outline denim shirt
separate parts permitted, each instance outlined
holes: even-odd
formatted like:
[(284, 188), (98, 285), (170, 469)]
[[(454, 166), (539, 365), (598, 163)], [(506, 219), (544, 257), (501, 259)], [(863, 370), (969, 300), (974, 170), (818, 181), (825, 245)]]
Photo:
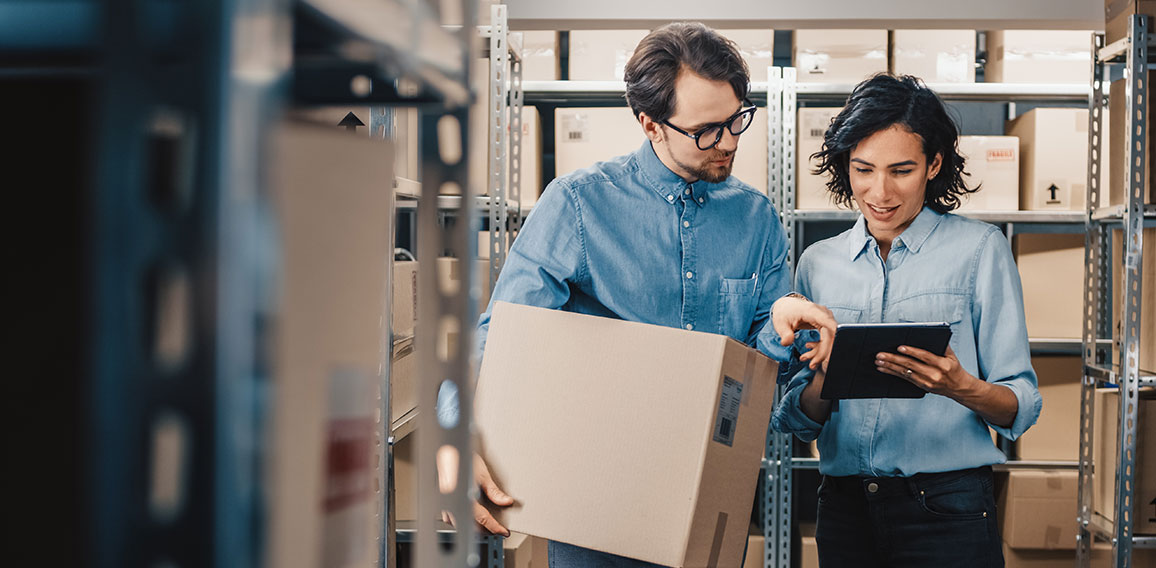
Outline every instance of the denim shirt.
[(1007, 428), (989, 424), (977, 414), (950, 398), (930, 393), (919, 399), (872, 399), (835, 401), (825, 425), (812, 421), (802, 411), (799, 397), (814, 375), (805, 368), (791, 379), (785, 396), (773, 414), (772, 427), (808, 441), (818, 438), (821, 473), (836, 476), (907, 476), (922, 472), (943, 472), (1006, 462), (1006, 457), (994, 445), (989, 428), (1013, 441), (1037, 421), (1042, 403), (1031, 362), (1020, 279), (1007, 241), (996, 226), (925, 208), (894, 242), (885, 263), (862, 215), (850, 230), (810, 246), (800, 259), (796, 276), (798, 291), (831, 309), (839, 323), (947, 321), (952, 325), (950, 344), (964, 369), (974, 377), (1011, 388), (1019, 405), (1014, 422)]
[[(546, 188), (511, 247), (485, 312), (480, 317), (477, 329), (477, 360), (483, 352), (494, 302), (501, 301), (725, 335), (752, 346), (763, 331), (772, 356), (787, 357), (769, 323), (770, 305), (790, 290), (790, 273), (786, 261), (787, 243), (778, 215), (767, 196), (732, 176), (718, 184), (699, 181), (689, 184), (661, 163), (647, 140), (638, 150), (555, 179)], [(451, 424), (458, 411), (445, 392), (439, 398), (439, 414)]]

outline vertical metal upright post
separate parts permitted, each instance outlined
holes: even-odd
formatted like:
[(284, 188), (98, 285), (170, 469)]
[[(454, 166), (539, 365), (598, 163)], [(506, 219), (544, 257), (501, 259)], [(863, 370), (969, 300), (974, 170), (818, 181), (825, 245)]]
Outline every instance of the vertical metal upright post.
[(1130, 41), (1126, 53), (1126, 105), (1128, 112), (1125, 120), (1128, 163), (1125, 187), (1127, 200), (1123, 218), (1123, 251), (1122, 330), (1119, 372), (1120, 407), (1118, 427), (1115, 491), (1115, 534), (1113, 554), (1117, 568), (1131, 567), (1133, 525), (1133, 513), (1139, 509), (1134, 501), (1135, 493), (1136, 440), (1138, 413), (1139, 367), (1139, 348), (1144, 190), (1147, 172), (1148, 123), (1147, 16), (1137, 15), (1131, 17)]
[(1085, 248), (1082, 349), (1084, 370), (1082, 379), (1080, 399), (1080, 430), (1079, 443), (1077, 563), (1085, 568), (1090, 565), (1093, 535), (1089, 527), (1093, 515), (1092, 490), (1093, 460), (1094, 395), (1096, 380), (1089, 372), (1089, 366), (1101, 364), (1109, 358), (1100, 352), (1099, 339), (1107, 335), (1104, 281), (1106, 245), (1103, 227), (1093, 219), (1093, 214), (1100, 202), (1101, 190), (1100, 183), (1103, 164), (1103, 121), (1105, 74), (1106, 66), (1100, 57), (1100, 50), (1104, 45), (1104, 35), (1096, 32), (1092, 37), (1092, 60), (1091, 91), (1089, 101), (1089, 120), (1088, 169), (1085, 223)]
[[(512, 54), (511, 60), (510, 83), (509, 93), (511, 118), (510, 122), (509, 177), (509, 198), (516, 204), (509, 218), (509, 233), (510, 241), (504, 244), (508, 252), (508, 246), (516, 237), (521, 228), (522, 220), (521, 182), (523, 153), (522, 143), (523, 137), (523, 124), (522, 111), (524, 104), (524, 94), (522, 82), (523, 72), (523, 59), (524, 53), (520, 50)], [(519, 48), (523, 45), (520, 41)]]
[(782, 134), (783, 139), (782, 146), (782, 199), (784, 219), (784, 229), (789, 236), (790, 242), (787, 253), (787, 264), (793, 274), (796, 257), (797, 239), (795, 217), (796, 171), (797, 85), (797, 69), (793, 67), (783, 68), (782, 119), (783, 123)]
[(507, 9), (505, 5), (496, 4), (491, 7), (491, 21), (489, 39), (490, 61), (488, 124), (489, 134), (487, 139), (489, 162), (488, 170), (489, 216), (490, 220), (489, 247), (490, 268), (488, 276), (491, 288), (496, 281), (504, 261), (509, 237), (507, 224), (509, 207), (506, 163), (508, 159), (511, 113), (508, 97), (509, 92), (510, 54), (508, 43)]
[[(384, 330), (379, 373), (380, 394), (378, 400), (379, 410), (375, 427), (375, 445), (377, 449), (377, 473), (376, 486), (378, 494), (374, 517), (380, 531), (376, 534), (379, 568), (394, 568), (396, 564), (396, 511), (394, 505), (396, 498), (394, 479), (394, 439), (392, 435), (392, 400), (391, 379), (394, 333), (391, 317), (384, 317), (382, 324)], [(394, 114), (392, 107), (371, 107), (370, 112), (369, 138), (391, 140), (395, 139)], [(393, 257), (396, 235), (395, 230), (390, 232), (385, 276), (384, 305), (391, 307), (388, 312), (392, 313), (393, 283)], [(391, 220), (396, 219), (396, 203), (391, 182), (388, 216)]]
[[(473, 456), (473, 318), (477, 303), (476, 276), (472, 259), (476, 253), (477, 219), (468, 181), (469, 107), (463, 106), (421, 115), (422, 192), (417, 210), (419, 266), (426, 267), (418, 272), (420, 290), (416, 342), (419, 394), (416, 462), (418, 505), (415, 564), (422, 567), (477, 567), (480, 562), (473, 519), (473, 506), (479, 494), (474, 479)], [(458, 259), (458, 289), (443, 289), (436, 271), (442, 268), (437, 259), (445, 252)], [(476, 1), (461, 0), (464, 25), (458, 32), (462, 46), (475, 45)], [(455, 193), (463, 196), (455, 223), (439, 224), (438, 194)], [(447, 549), (440, 545), (436, 525), (443, 511), (450, 512), (458, 526)], [(434, 476), (439, 456), (458, 458), (452, 481)], [(470, 48), (463, 49), (460, 82), (469, 86), (470, 66), (476, 54)], [(439, 394), (447, 407), (439, 407)], [(449, 339), (457, 336), (456, 344)]]

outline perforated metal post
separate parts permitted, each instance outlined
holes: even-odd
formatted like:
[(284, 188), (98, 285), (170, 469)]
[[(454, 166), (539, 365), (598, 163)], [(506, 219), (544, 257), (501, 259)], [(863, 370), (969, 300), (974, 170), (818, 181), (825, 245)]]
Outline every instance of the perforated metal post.
[[(509, 180), (509, 197), (516, 205), (510, 213), (508, 227), (510, 240), (502, 245), (508, 250), (508, 245), (512, 243), (521, 227), (522, 221), (522, 202), (521, 187), (523, 152), (523, 123), (522, 112), (524, 104), (524, 95), (522, 82), (523, 72), (523, 53), (513, 53), (511, 59), (510, 85), (509, 94), (511, 119), (510, 123)], [(533, 180), (536, 185), (539, 180)]]
[(509, 207), (506, 163), (508, 159), (510, 133), (511, 111), (508, 101), (511, 60), (508, 42), (508, 29), (506, 25), (507, 7), (499, 4), (491, 6), (491, 21), (489, 37), (490, 61), (489, 96), (489, 134), (487, 142), (489, 147), (488, 186), (490, 208), (489, 215), (490, 224), (489, 245), (490, 270), (488, 276), (491, 288), (496, 282), (501, 268), (504, 263), (509, 237), (507, 224)]
[(1083, 359), (1084, 369), (1080, 399), (1080, 430), (1079, 445), (1078, 524), (1077, 560), (1079, 565), (1086, 567), (1090, 564), (1093, 536), (1089, 526), (1093, 514), (1092, 501), (1094, 394), (1096, 380), (1088, 371), (1089, 366), (1100, 364), (1107, 359), (1099, 350), (1099, 340), (1106, 332), (1103, 279), (1105, 273), (1104, 256), (1106, 250), (1105, 235), (1100, 224), (1093, 220), (1093, 213), (1100, 201), (1103, 140), (1103, 123), (1105, 63), (1099, 57), (1100, 50), (1104, 45), (1104, 34), (1092, 35), (1092, 61), (1091, 92), (1089, 100), (1089, 123), (1088, 168), (1085, 227), (1085, 253), (1083, 315)]

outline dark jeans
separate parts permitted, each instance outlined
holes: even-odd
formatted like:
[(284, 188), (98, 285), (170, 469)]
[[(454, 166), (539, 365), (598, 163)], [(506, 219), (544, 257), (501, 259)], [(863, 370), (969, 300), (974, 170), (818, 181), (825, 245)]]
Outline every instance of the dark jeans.
[[(554, 541), (549, 541), (548, 553), (549, 559), (549, 568), (663, 568), (658, 565), (613, 555)], [(754, 553), (761, 555), (761, 550)]]
[(932, 474), (919, 474), (905, 478), (833, 477), (825, 476), (820, 487), (816, 535), (820, 566), (824, 568), (916, 567), (961, 568), (1004, 567), (994, 499), (992, 470), (989, 466), (974, 469)]

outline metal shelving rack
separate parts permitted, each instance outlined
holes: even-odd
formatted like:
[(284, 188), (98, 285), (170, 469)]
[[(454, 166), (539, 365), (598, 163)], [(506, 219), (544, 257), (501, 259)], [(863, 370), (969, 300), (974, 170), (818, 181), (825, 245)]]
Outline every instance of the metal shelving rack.
[[(1156, 377), (1142, 375), (1139, 366), (1143, 228), (1156, 226), (1156, 207), (1143, 203), (1148, 167), (1148, 71), (1152, 66), (1149, 53), (1151, 39), (1147, 31), (1147, 16), (1133, 15), (1127, 37), (1106, 46), (1103, 34), (1093, 35), (1093, 69), (1089, 107), (1089, 179), (1085, 217), (1086, 237), (1085, 242), (1083, 359), (1085, 372), (1081, 390), (1077, 565), (1089, 567), (1094, 537), (1112, 542), (1113, 567), (1131, 568), (1133, 548), (1156, 548), (1156, 536), (1135, 536), (1133, 515), (1143, 504), (1135, 503), (1136, 459), (1136, 437), (1138, 430), (1138, 395), (1140, 387), (1156, 387)], [(1106, 99), (1107, 69), (1110, 65), (1124, 66), (1126, 125), (1126, 204), (1096, 210), (1102, 194), (1098, 174), (1103, 163), (1102, 113)], [(1118, 388), (1120, 401), (1115, 458), (1110, 464), (1092, 464), (1094, 397), (1095, 388), (1109, 384)], [(1121, 346), (1118, 362), (1111, 362), (1112, 327), (1111, 290), (1113, 277), (1110, 262), (1123, 262), (1122, 336), (1116, 338)], [(1099, 474), (1114, 473), (1114, 522), (1094, 510), (1092, 500), (1093, 465), (1100, 466)], [(1111, 238), (1114, 230), (1121, 230), (1124, 244), (1124, 259), (1111, 259)]]
[[(418, 263), (428, 268), (419, 271), (419, 321), (443, 321), (428, 315), (429, 304), (455, 303), (454, 313), (460, 314), (457, 362), (466, 365), (456, 381), (459, 405), (462, 410), (458, 423), (449, 427), (466, 436), (454, 439), (459, 456), (471, 456), (473, 452), (468, 443), (474, 427), (465, 408), (472, 409), (473, 373), (473, 328), (478, 299), (472, 277), (473, 263), (466, 261), (475, 257), (478, 220), (484, 215), (490, 220), (488, 277), (491, 287), (495, 284), (512, 240), (520, 228), (522, 219), (519, 201), (521, 146), (521, 110), (522, 104), (520, 35), (508, 32), (506, 5), (491, 5), (491, 25), (476, 27), (477, 35), (485, 40), (490, 66), (487, 118), (488, 164), (487, 195), (473, 195), (465, 174), (465, 144), (458, 167), (460, 176), (448, 179), (443, 173), (448, 166), (438, 146), (438, 124), (423, 117), (420, 152), (423, 164), (420, 196), (408, 191), (397, 193), (397, 209), (418, 213)], [(433, 411), (441, 382), (433, 378), (446, 376), (438, 371), (437, 335), (444, 331), (430, 325), (419, 326), (414, 348), (417, 356), (417, 377), (421, 390), (420, 406), (400, 417), (390, 417), (390, 401), (386, 396), (383, 411), (390, 431), (386, 453), (389, 474), (385, 480), (388, 517), (384, 530), (389, 567), (395, 566), (396, 543), (417, 542), (415, 565), (430, 566), (432, 543), (457, 544), (464, 533), (473, 536), (474, 530), (462, 532), (438, 520), (442, 509), (428, 506), (441, 494), (432, 475), (419, 474), (418, 495), (435, 499), (419, 499), (419, 521), (397, 521), (392, 504), (395, 493), (393, 473), (393, 446), (403, 438), (418, 431), (419, 448), (432, 453), (446, 442), (433, 444), (425, 433), (443, 428)], [(485, 566), (496, 568), (504, 566), (503, 538), (480, 534), (469, 546), (456, 546), (467, 556), (443, 557), (443, 566)], [(456, 299), (446, 296), (436, 281), (436, 258), (451, 249), (461, 261), (463, 284)], [(471, 481), (457, 484), (456, 491), (472, 491), (472, 459), (462, 459), (458, 479)], [(466, 238), (465, 247), (453, 249), (437, 244), (435, 231), (453, 232), (457, 239)], [(437, 190), (455, 182), (462, 195), (449, 195)], [(456, 519), (472, 519), (472, 499), (469, 512), (454, 511)], [(487, 557), (483, 560), (477, 553), (477, 542), (486, 543)], [(457, 117), (463, 130), (468, 121), (467, 111)], [(433, 465), (419, 454), (418, 460)]]
[[(770, 80), (762, 91), (766, 94), (768, 125), (768, 187), (781, 189), (781, 193), (771, 195), (788, 238), (788, 261), (793, 271), (797, 244), (802, 242), (807, 223), (832, 221), (851, 223), (857, 218), (859, 212), (847, 210), (795, 210), (795, 111), (799, 101), (844, 101), (854, 86), (850, 84), (797, 83), (794, 69), (773, 67), (769, 69)], [(764, 566), (790, 566), (791, 529), (792, 470), (817, 470), (819, 459), (793, 457), (791, 436), (769, 431), (764, 469), (764, 491), (762, 498), (765, 544)], [(1029, 102), (1086, 102), (1091, 91), (1088, 87), (1077, 85), (975, 83), (971, 84), (928, 84), (944, 99), (951, 101)], [(1082, 231), (1086, 215), (1079, 211), (1030, 211), (980, 212), (960, 212), (963, 216), (1003, 226), (1008, 238), (1017, 233), (1077, 233)], [(1078, 355), (1082, 344), (1075, 340), (1031, 338), (1033, 354)], [(1039, 468), (1075, 469), (1077, 462), (1060, 461), (1050, 462), (1013, 460), (997, 469)], [(781, 397), (784, 387), (780, 386), (776, 397)]]

